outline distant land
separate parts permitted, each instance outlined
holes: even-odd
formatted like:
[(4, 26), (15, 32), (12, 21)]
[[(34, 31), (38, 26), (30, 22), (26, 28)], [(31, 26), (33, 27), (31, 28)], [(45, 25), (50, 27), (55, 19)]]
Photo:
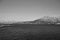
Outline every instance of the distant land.
[(54, 17), (44, 16), (44, 17), (31, 21), (26, 21), (20, 22), (20, 21), (18, 22), (14, 21), (16, 22), (10, 21), (12, 22), (0, 22), (0, 24), (60, 24), (60, 17)]

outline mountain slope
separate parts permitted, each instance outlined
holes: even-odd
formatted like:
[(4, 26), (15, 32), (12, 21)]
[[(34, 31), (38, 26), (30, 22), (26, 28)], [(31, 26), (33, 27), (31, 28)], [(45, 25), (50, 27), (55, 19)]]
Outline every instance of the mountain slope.
[[(37, 19), (33, 21), (25, 21), (25, 22), (12, 22), (12, 23), (7, 22), (7, 23), (4, 23), (4, 24), (57, 24), (57, 23), (60, 23), (60, 17), (49, 17), (49, 16), (45, 16), (39, 19)], [(2, 24), (3, 24), (3, 23)]]

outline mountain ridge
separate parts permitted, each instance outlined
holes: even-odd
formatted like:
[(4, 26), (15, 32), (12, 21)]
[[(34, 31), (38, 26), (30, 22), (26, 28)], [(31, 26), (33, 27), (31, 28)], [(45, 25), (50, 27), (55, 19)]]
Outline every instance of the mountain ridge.
[(32, 21), (28, 21), (16, 22), (6, 22), (0, 23), (1, 24), (53, 24), (60, 23), (60, 16), (59, 18), (57, 17), (53, 17), (45, 16), (43, 17)]

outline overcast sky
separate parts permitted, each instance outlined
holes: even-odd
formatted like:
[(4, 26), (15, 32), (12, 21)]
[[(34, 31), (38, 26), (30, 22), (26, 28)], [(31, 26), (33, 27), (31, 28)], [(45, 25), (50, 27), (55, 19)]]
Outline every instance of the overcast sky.
[(8, 21), (25, 21), (34, 20), (44, 16), (60, 16), (60, 0), (0, 0), (0, 20), (1, 22)]

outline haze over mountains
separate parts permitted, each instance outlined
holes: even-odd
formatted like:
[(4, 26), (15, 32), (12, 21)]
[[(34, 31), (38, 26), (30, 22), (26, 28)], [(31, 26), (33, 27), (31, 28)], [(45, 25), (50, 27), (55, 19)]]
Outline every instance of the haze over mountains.
[(13, 20), (15, 23), (17, 19), (17, 21), (27, 21), (34, 20), (39, 18), (39, 19), (44, 16), (60, 16), (60, 1), (58, 0), (0, 0), (0, 22), (7, 21), (11, 22)]
[(44, 16), (44, 17), (31, 21), (22, 21), (24, 22), (17, 21), (19, 22), (15, 21), (11, 21), (7, 22), (1, 22), (4, 24), (53, 24), (60, 23), (60, 17), (54, 17)]
[(56, 23), (60, 23), (60, 18), (58, 17), (53, 17), (45, 16), (41, 18), (34, 21), (37, 21), (37, 23), (46, 23), (44, 24), (48, 23), (46, 24), (50, 23), (52, 24)]

